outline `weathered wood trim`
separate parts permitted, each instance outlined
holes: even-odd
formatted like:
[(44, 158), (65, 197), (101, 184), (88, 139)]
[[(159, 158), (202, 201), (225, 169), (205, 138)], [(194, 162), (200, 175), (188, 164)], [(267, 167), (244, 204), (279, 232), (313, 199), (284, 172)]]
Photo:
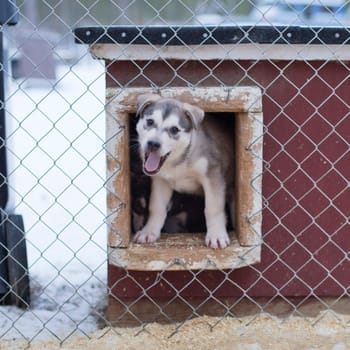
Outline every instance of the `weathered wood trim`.
[(263, 157), (262, 150), (262, 144), (263, 126), (262, 113), (236, 113), (235, 133), (236, 143), (236, 182), (238, 185), (236, 187), (236, 219), (238, 240), (242, 246), (247, 246), (256, 245), (261, 243), (262, 198), (262, 161)]
[(132, 45), (128, 44), (95, 44), (90, 46), (90, 51), (93, 57), (98, 59), (117, 60), (168, 60), (172, 59), (185, 60), (193, 59), (198, 60), (210, 60), (217, 59), (221, 60), (224, 56), (226, 60), (284, 60), (291, 61), (298, 60), (302, 61), (309, 60), (337, 60), (350, 60), (350, 53), (347, 45), (316, 45), (300, 44), (286, 45), (262, 44), (253, 43), (255, 44), (211, 45), (205, 45), (195, 46), (191, 45), (181, 46)]
[(229, 111), (236, 112), (262, 112), (261, 90), (257, 87), (198, 87), (194, 89), (183, 87), (174, 87), (158, 90), (153, 90), (149, 88), (130, 88), (126, 89), (112, 88), (107, 88), (107, 99), (111, 101), (110, 104), (113, 104), (114, 113), (134, 113), (136, 110), (136, 100), (138, 95), (145, 93), (159, 93), (162, 97), (171, 98), (175, 98), (188, 103), (200, 106), (204, 110), (208, 112), (225, 112)]
[(183, 234), (163, 234), (160, 240), (152, 244), (135, 244), (132, 241), (127, 249), (109, 249), (109, 263), (115, 266), (131, 270), (143, 271), (182, 270), (194, 270), (205, 269), (210, 270), (240, 268), (260, 262), (260, 245), (245, 247), (240, 244), (232, 232), (231, 235), (231, 245), (224, 249), (215, 250), (208, 248), (204, 245), (204, 234), (195, 234), (187, 233)]
[(130, 230), (131, 225), (130, 208), (130, 178), (129, 171), (130, 167), (129, 152), (129, 113), (117, 111), (116, 105), (112, 97), (107, 96), (106, 113), (107, 122), (106, 123), (106, 141), (107, 165), (107, 205), (108, 245), (111, 247), (128, 247), (131, 233)]
[(236, 148), (236, 180), (239, 185), (236, 186), (236, 228), (238, 241), (232, 233), (232, 243), (228, 248), (215, 251), (204, 246), (204, 235), (192, 234), (186, 234), (164, 235), (160, 241), (153, 244), (145, 245), (134, 244), (130, 240), (131, 235), (129, 153), (129, 115), (136, 112), (136, 99), (139, 94), (152, 92), (152, 89), (142, 88), (119, 89), (113, 88), (107, 89), (107, 140), (106, 144), (108, 171), (107, 182), (108, 197), (109, 257), (110, 264), (132, 270), (173, 270), (196, 269), (222, 269), (237, 268), (260, 262), (261, 226), (261, 185), (262, 163), (262, 111), (261, 90), (255, 87), (236, 87), (231, 89), (216, 87), (209, 87), (192, 89), (183, 87), (163, 89), (159, 92), (163, 97), (177, 98), (184, 102), (196, 105), (208, 112), (234, 112), (237, 119), (235, 128)]

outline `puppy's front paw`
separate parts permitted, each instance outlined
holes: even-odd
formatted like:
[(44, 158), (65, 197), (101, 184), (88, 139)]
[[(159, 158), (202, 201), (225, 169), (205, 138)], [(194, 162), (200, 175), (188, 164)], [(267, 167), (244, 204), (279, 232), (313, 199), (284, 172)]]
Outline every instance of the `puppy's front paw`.
[(144, 228), (136, 233), (134, 237), (134, 241), (137, 243), (152, 243), (158, 240), (160, 236), (160, 231), (159, 233), (155, 233), (145, 227)]
[(206, 245), (210, 248), (215, 249), (221, 248), (221, 249), (225, 248), (230, 245), (230, 240), (228, 235), (227, 232), (224, 232), (220, 234), (215, 234), (207, 232), (205, 240)]

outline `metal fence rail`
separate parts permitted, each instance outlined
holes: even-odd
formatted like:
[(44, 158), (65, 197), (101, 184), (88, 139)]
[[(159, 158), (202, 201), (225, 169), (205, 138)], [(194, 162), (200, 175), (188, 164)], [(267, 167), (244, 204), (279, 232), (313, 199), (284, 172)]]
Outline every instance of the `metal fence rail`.
[[(214, 326), (219, 328), (221, 319), (248, 317), (252, 323), (259, 313), (274, 314), (274, 305), (283, 303), (283, 315), (310, 316), (306, 305), (312, 300), (314, 308), (337, 316), (348, 300), (350, 280), (349, 200), (349, 84), (350, 2), (314, 0), (302, 5), (289, 1), (165, 1), (148, 0), (132, 1), (117, 0), (100, 2), (78, 0), (56, 2), (43, 0), (17, 1), (7, 1), (19, 22), (10, 28), (5, 20), (0, 27), (4, 58), (0, 68), (5, 78), (5, 94), (0, 107), (6, 114), (0, 122), (0, 159), (6, 160), (6, 171), (0, 163), (1, 224), (0, 239), (0, 334), (3, 339), (24, 338), (27, 342), (54, 337), (63, 342), (76, 335), (89, 335), (98, 328), (124, 324), (146, 327), (149, 321), (177, 322), (177, 329), (192, 317), (202, 317), (209, 311), (219, 317)], [(105, 158), (109, 154), (109, 135), (119, 139), (125, 131), (125, 125), (106, 135), (105, 95), (113, 93), (116, 98), (131, 89), (147, 89), (157, 92), (218, 87), (227, 90), (246, 86), (259, 88), (262, 93), (263, 130), (247, 148), (256, 159), (260, 157), (254, 146), (263, 141), (262, 172), (253, 179), (251, 186), (256, 193), (256, 183), (262, 180), (262, 209), (254, 214), (262, 217), (261, 262), (241, 269), (206, 266), (199, 270), (191, 270), (176, 259), (172, 265), (182, 265), (181, 278), (166, 269), (155, 272), (124, 270), (114, 264), (113, 250), (107, 250), (108, 211), (107, 190), (124, 206), (122, 195), (109, 187)], [(21, 237), (10, 246), (5, 242), (6, 230), (19, 232)], [(7, 275), (13, 260), (21, 281), (10, 279)], [(115, 153), (113, 174), (122, 168)], [(315, 323), (325, 315), (316, 312), (310, 323)], [(148, 316), (138, 312), (140, 308), (149, 312)], [(30, 287), (29, 296), (21, 294)], [(111, 50), (104, 44), (115, 44)], [(24, 228), (18, 217), (23, 216)], [(202, 298), (189, 301), (194, 296)]]

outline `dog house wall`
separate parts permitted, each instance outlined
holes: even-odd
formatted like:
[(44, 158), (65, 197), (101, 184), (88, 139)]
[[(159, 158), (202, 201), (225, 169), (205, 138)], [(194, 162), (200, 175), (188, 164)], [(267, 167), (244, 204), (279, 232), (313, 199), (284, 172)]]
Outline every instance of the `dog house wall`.
[[(348, 61), (343, 66), (335, 61), (247, 61), (223, 61), (211, 60), (204, 63), (197, 61), (130, 61), (106, 62), (108, 88), (121, 85), (149, 87), (153, 85), (161, 87), (170, 83), (175, 86), (182, 86), (188, 83), (198, 86), (215, 86), (221, 83), (231, 86), (250, 83), (262, 87), (264, 91), (263, 101), (264, 123), (267, 130), (264, 135), (264, 162), (269, 165), (269, 171), (263, 174), (263, 198), (270, 198), (269, 204), (263, 211), (262, 231), (263, 237), (262, 262), (258, 265), (233, 272), (230, 277), (234, 283), (225, 283), (216, 291), (218, 295), (240, 295), (243, 289), (253, 296), (270, 296), (280, 292), (288, 296), (300, 296), (309, 294), (312, 287), (319, 296), (339, 295), (344, 292), (341, 286), (350, 284), (350, 275), (343, 272), (350, 269), (350, 262), (344, 259), (338, 247), (328, 240), (324, 232), (336, 232), (334, 239), (341, 243), (344, 250), (350, 250), (350, 236), (346, 234), (341, 217), (325, 198), (319, 187), (314, 189), (301, 203), (297, 202), (309, 188), (319, 181), (324, 192), (332, 198), (341, 181), (338, 174), (349, 180), (348, 153), (341, 158), (344, 146), (343, 138), (348, 141), (349, 121), (336, 125), (346, 114), (346, 104), (350, 105), (348, 70)], [(130, 280), (126, 289), (120, 284), (113, 283), (126, 273), (110, 265), (110, 278), (115, 295), (134, 296), (140, 293), (139, 288)], [(306, 135), (310, 135), (311, 140), (321, 140), (333, 127), (337, 130), (322, 142), (321, 149), (333, 160), (339, 158), (334, 169), (323, 180), (321, 175), (330, 170), (331, 164), (314, 147)], [(350, 209), (350, 202), (338, 198), (338, 210), (347, 214)], [(210, 272), (207, 276), (203, 273), (202, 278), (222, 280), (222, 272)], [(147, 272), (135, 274), (141, 281), (146, 278)], [(311, 208), (317, 220), (311, 217), (305, 208)], [(327, 266), (334, 268), (329, 276)], [(188, 294), (193, 296), (193, 291), (187, 288)], [(280, 185), (288, 177), (284, 188)], [(310, 153), (314, 152), (308, 160), (304, 161)], [(299, 270), (295, 275), (293, 269)], [(287, 143), (287, 149), (282, 148)], [(288, 217), (283, 216), (288, 211)]]
[[(215, 297), (238, 296), (244, 293), (253, 296), (303, 296), (312, 294), (319, 296), (341, 296), (350, 284), (350, 262), (346, 254), (350, 249), (349, 223), (346, 219), (350, 212), (347, 184), (350, 179), (350, 155), (348, 150), (350, 121), (347, 117), (350, 103), (349, 51), (346, 28), (334, 28), (319, 30), (304, 28), (289, 35), (289, 30), (272, 29), (278, 31), (278, 37), (271, 36), (270, 44), (248, 44), (244, 42), (229, 49), (222, 44), (209, 47), (181, 48), (169, 46), (164, 52), (155, 50), (149, 55), (137, 43), (128, 46), (130, 53), (116, 45), (95, 45), (93, 52), (96, 56), (106, 59), (107, 86), (111, 87), (222, 86), (252, 85), (260, 87), (263, 91), (264, 134), (263, 149), (263, 161), (266, 166), (263, 176), (262, 190), (265, 201), (262, 224), (263, 241), (261, 263), (230, 272), (228, 277), (224, 271), (203, 271), (196, 275), (196, 282), (191, 272), (165, 272), (163, 276), (167, 283), (153, 285), (159, 276), (154, 272), (127, 272), (110, 264), (108, 278), (112, 293), (118, 297), (134, 298), (142, 296), (146, 287), (154, 286), (146, 292), (153, 297), (171, 296), (181, 289), (181, 296), (188, 297), (198, 296), (205, 297), (209, 290), (215, 289)], [(316, 37), (315, 32), (317, 36), (318, 45), (313, 46), (312, 37)]]

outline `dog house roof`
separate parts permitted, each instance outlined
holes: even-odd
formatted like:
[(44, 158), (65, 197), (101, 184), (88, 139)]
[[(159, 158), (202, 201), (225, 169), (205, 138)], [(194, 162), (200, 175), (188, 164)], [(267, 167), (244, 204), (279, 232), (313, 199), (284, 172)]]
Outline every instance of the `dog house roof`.
[(337, 44), (350, 44), (350, 28), (346, 27), (321, 27), (287, 26), (231, 26), (223, 25), (221, 26), (146, 26), (119, 26), (97, 27), (82, 27), (74, 29), (75, 39), (77, 43), (88, 44), (110, 44), (154, 45), (171, 46), (198, 45), (216, 45), (253, 43), (266, 44)]

